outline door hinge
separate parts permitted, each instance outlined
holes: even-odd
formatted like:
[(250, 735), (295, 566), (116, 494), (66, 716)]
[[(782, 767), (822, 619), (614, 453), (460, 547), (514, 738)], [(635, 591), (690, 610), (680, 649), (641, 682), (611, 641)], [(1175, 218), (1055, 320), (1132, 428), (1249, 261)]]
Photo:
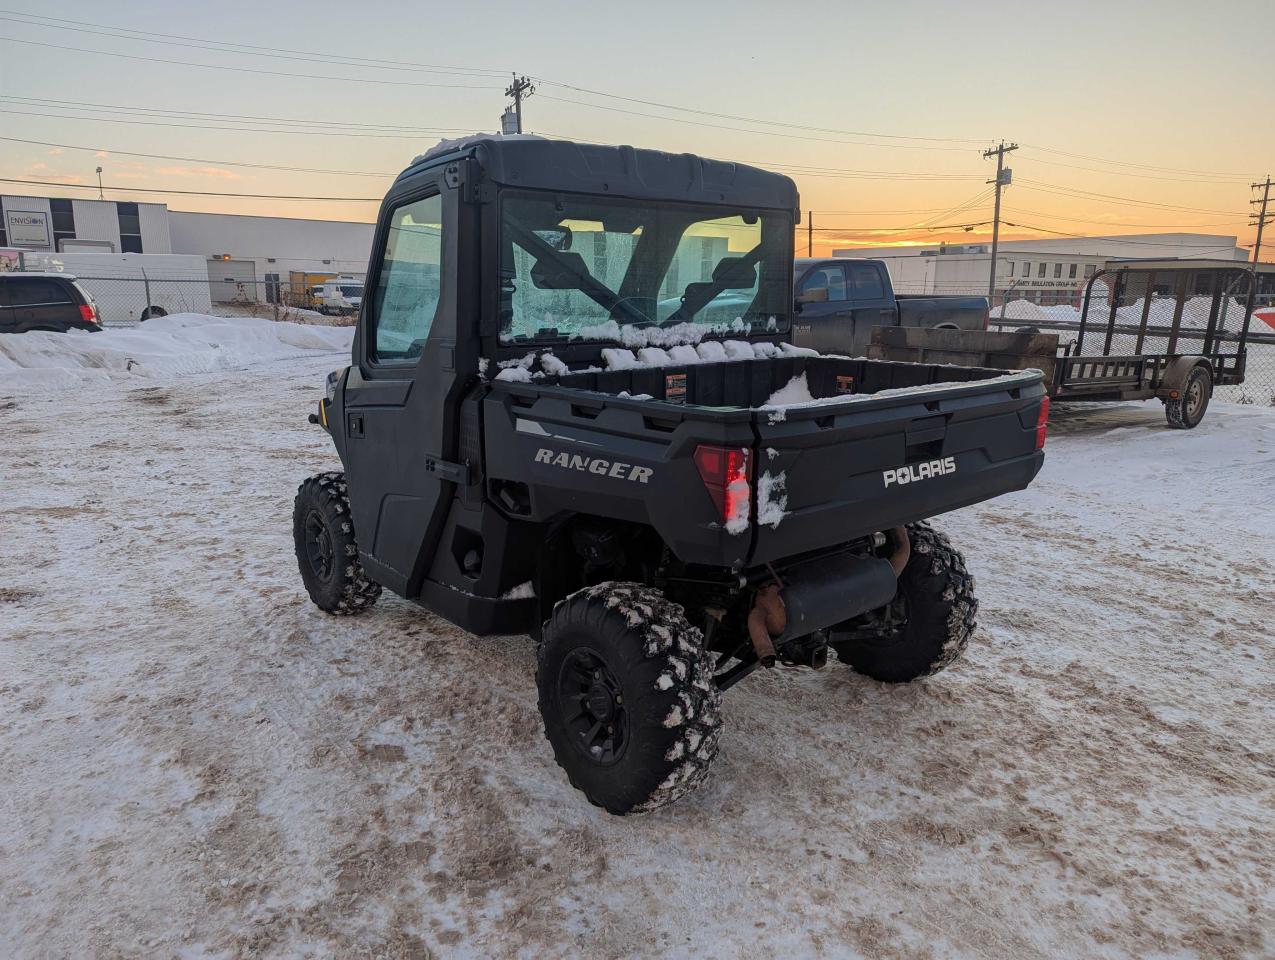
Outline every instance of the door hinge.
[(468, 464), (458, 464), (427, 456), (425, 460), (425, 469), (427, 473), (436, 474), (441, 479), (463, 485), (468, 485), (470, 481), (470, 472)]

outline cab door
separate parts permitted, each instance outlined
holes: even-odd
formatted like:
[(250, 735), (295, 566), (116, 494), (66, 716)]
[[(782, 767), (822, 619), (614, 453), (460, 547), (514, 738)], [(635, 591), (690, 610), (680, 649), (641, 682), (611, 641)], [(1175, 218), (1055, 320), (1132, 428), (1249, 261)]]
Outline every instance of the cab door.
[(836, 261), (814, 265), (796, 285), (796, 315), (793, 328), (795, 344), (825, 352), (844, 352), (848, 350), (853, 333), (853, 309), (849, 299), (847, 277), (844, 265)]
[(417, 175), (398, 185), (383, 204), (354, 350), (354, 360), (343, 389), (343, 456), (360, 558), (370, 576), (401, 595), (416, 596), (452, 495), (452, 483), (463, 482), (454, 469), (455, 422), (460, 386), (456, 367), (455, 330), (456, 227), (459, 189), (447, 186), (438, 173)]

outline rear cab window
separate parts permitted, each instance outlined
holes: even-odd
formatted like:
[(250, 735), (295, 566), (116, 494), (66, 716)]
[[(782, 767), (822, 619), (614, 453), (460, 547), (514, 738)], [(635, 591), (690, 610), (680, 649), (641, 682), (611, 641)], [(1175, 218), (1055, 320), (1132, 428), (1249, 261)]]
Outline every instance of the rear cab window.
[(431, 329), (441, 296), (441, 272), (443, 216), (441, 195), (435, 194), (397, 206), (392, 210), (377, 282), (371, 298), (369, 355), (373, 361), (390, 363), (414, 360), (420, 356)]
[(885, 291), (880, 272), (877, 266), (871, 263), (851, 263), (847, 265), (849, 274), (852, 300), (879, 300), (885, 298)]

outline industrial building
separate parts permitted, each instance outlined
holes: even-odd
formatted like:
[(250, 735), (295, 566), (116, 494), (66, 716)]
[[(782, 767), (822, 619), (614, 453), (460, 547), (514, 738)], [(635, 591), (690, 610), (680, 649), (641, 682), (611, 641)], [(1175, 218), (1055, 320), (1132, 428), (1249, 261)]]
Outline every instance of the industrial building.
[[(1086, 282), (1108, 259), (1158, 259), (1195, 258), (1248, 260), (1248, 252), (1237, 244), (1237, 236), (1176, 233), (1031, 240), (1002, 242), (998, 249), (995, 304), (1005, 299), (1026, 300), (1043, 305), (1066, 303), (1078, 305)], [(987, 292), (991, 254), (991, 243), (963, 244), (940, 243), (936, 246), (857, 248), (833, 251), (834, 256), (882, 259), (886, 264), (897, 291), (912, 294), (981, 294)]]
[(194, 254), (204, 258), (213, 303), (243, 298), (247, 290), (249, 298), (278, 303), (287, 289), (298, 289), (338, 275), (363, 277), (370, 255), (374, 225), (365, 223), (171, 211), (165, 204), (0, 195), (0, 250), (47, 254), (55, 253)]

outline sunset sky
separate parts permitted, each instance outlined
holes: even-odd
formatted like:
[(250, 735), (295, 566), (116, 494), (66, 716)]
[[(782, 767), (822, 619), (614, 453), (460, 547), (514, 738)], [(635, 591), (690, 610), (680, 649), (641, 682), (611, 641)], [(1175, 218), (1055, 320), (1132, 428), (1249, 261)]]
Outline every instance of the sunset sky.
[[(141, 194), (138, 188), (379, 199), (396, 171), (441, 137), (497, 128), (511, 70), (538, 78), (538, 90), (525, 106), (525, 128), (548, 135), (699, 153), (779, 169), (795, 177), (805, 209), (814, 211), (815, 249), (986, 237), (992, 206), (986, 183), (995, 166), (980, 153), (1001, 138), (1021, 144), (1010, 160), (1016, 184), (1005, 195), (1003, 238), (1180, 231), (1234, 235), (1251, 244), (1249, 183), (1275, 171), (1274, 77), (1268, 60), (1244, 40), (1251, 29), (1268, 34), (1269, 2), (1160, 3), (686, 3), (603, 4), (546, 0), (533, 4), (226, 2), (214, 4), (62, 2), (38, 15), (0, 11), (0, 178), (95, 184), (94, 166), (103, 165), (108, 199), (159, 200), (176, 209), (357, 220), (373, 220), (377, 203)], [(1, 183), (0, 192), (97, 197), (95, 191)]]

